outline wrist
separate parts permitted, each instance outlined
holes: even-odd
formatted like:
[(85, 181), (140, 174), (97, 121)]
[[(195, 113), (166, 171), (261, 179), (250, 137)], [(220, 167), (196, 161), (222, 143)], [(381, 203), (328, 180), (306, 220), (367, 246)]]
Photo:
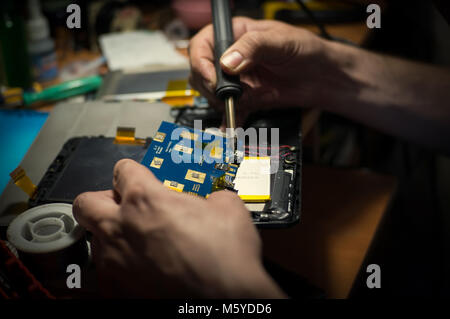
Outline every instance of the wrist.
[(317, 85), (313, 90), (317, 95), (316, 103), (312, 106), (329, 112), (345, 114), (355, 103), (359, 98), (360, 91), (365, 88), (365, 81), (363, 78), (363, 68), (360, 67), (363, 65), (361, 50), (344, 44), (326, 40), (322, 40), (321, 62), (318, 63), (319, 67), (315, 83)]
[(378, 57), (362, 49), (336, 42), (323, 40), (326, 44), (325, 58), (328, 71), (323, 73), (322, 84), (322, 92), (325, 86), (327, 93), (323, 95), (322, 108), (327, 111), (351, 117), (355, 108), (365, 104), (374, 95), (378, 94), (379, 83), (383, 79), (377, 79), (377, 69), (381, 62)]

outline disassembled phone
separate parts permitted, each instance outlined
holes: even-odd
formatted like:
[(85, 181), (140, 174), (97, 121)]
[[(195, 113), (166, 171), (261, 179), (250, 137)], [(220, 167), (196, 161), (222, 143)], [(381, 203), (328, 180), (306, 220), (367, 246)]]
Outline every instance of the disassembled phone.
[[(275, 150), (269, 147), (251, 146), (247, 145), (240, 154), (230, 153), (225, 146), (228, 141), (224, 137), (208, 131), (201, 131), (167, 122), (163, 122), (154, 137), (143, 140), (139, 143), (118, 143), (116, 138), (98, 137), (77, 137), (67, 141), (42, 178), (35, 194), (29, 201), (30, 206), (34, 206), (54, 202), (72, 203), (76, 196), (83, 192), (111, 189), (113, 168), (116, 162), (123, 158), (130, 158), (147, 166), (164, 185), (175, 191), (189, 193), (194, 196), (208, 197), (212, 192), (224, 189), (236, 191), (251, 213), (254, 223), (261, 227), (280, 227), (292, 225), (300, 220), (301, 162), (301, 145), (282, 145)], [(173, 132), (178, 129), (180, 141), (175, 143), (171, 137)], [(238, 163), (231, 161), (232, 156), (239, 156), (243, 160)]]

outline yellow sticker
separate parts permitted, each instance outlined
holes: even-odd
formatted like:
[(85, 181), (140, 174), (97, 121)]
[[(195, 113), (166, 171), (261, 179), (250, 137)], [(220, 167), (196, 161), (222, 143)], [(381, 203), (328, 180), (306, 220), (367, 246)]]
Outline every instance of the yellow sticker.
[(198, 136), (198, 134), (190, 132), (186, 130), (183, 130), (181, 134), (180, 135), (182, 138), (187, 139), (193, 140), (197, 140)]
[(195, 96), (199, 96), (198, 92), (191, 90), (192, 94), (193, 95), (187, 96), (175, 96), (169, 97), (171, 96), (166, 96), (161, 99), (161, 101), (169, 105), (173, 108), (179, 108), (189, 106), (194, 106)]
[(213, 147), (210, 152), (210, 157), (218, 159), (221, 159), (222, 157), (223, 152), (223, 148), (219, 147), (215, 146), (217, 147)]
[(184, 188), (184, 185), (174, 181), (165, 180), (163, 184), (170, 189), (174, 190), (178, 192), (182, 192)]
[(121, 138), (134, 139), (135, 137), (135, 128), (133, 127), (117, 127), (116, 132), (116, 138)]
[(161, 132), (157, 132), (153, 140), (157, 142), (163, 142), (165, 138), (166, 134)]
[[(271, 157), (269, 156), (259, 156), (253, 157), (245, 156), (244, 159), (247, 160), (270, 160)], [(233, 165), (235, 164), (231, 164), (229, 165)]]
[(176, 79), (174, 80), (170, 80), (167, 85), (166, 94), (165, 92), (165, 97), (176, 97), (192, 95), (191, 90), (187, 88), (188, 84), (188, 80), (186, 79)]
[(174, 150), (189, 154), (192, 154), (193, 149), (189, 147), (178, 144), (177, 143), (174, 147)]
[(29, 197), (33, 197), (37, 189), (37, 188), (32, 182), (30, 178), (26, 175), (25, 171), (22, 167), (18, 166), (14, 171), (10, 173), (10, 175), (16, 185), (26, 193), (27, 193)]
[(201, 172), (196, 171), (189, 169), (188, 170), (186, 174), (185, 179), (191, 181), (198, 183), (203, 184), (206, 176), (206, 174)]
[(137, 145), (141, 144), (145, 144), (146, 140), (145, 139), (137, 138), (135, 136), (135, 128), (131, 127), (117, 127), (115, 140), (114, 141), (115, 144), (133, 144)]
[(270, 200), (272, 196), (268, 195), (239, 195), (239, 196), (244, 202), (251, 203), (266, 202)]
[(161, 168), (162, 164), (164, 160), (164, 159), (156, 157), (154, 157), (150, 165), (150, 167), (157, 168), (157, 169)]

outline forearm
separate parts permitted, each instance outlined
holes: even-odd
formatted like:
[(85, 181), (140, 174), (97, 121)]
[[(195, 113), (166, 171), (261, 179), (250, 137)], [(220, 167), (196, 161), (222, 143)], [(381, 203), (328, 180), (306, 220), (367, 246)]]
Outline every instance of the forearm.
[(326, 56), (336, 64), (339, 71), (331, 74), (337, 78), (330, 82), (330, 91), (323, 106), (326, 110), (344, 115), (386, 133), (450, 153), (450, 70), (371, 53), (363, 50), (336, 43), (327, 43), (328, 48)]

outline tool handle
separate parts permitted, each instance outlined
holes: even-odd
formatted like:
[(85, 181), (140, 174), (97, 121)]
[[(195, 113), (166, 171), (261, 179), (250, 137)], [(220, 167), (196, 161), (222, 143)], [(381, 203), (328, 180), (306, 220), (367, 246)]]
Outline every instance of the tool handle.
[(230, 5), (229, 0), (211, 0), (212, 16), (214, 31), (214, 42), (215, 62), (216, 76), (217, 74), (216, 96), (222, 99), (224, 99), (230, 96), (239, 97), (242, 93), (242, 88), (240, 84), (239, 76), (234, 76), (224, 73), (220, 65), (220, 59), (224, 52), (234, 43), (234, 39), (232, 26)]

